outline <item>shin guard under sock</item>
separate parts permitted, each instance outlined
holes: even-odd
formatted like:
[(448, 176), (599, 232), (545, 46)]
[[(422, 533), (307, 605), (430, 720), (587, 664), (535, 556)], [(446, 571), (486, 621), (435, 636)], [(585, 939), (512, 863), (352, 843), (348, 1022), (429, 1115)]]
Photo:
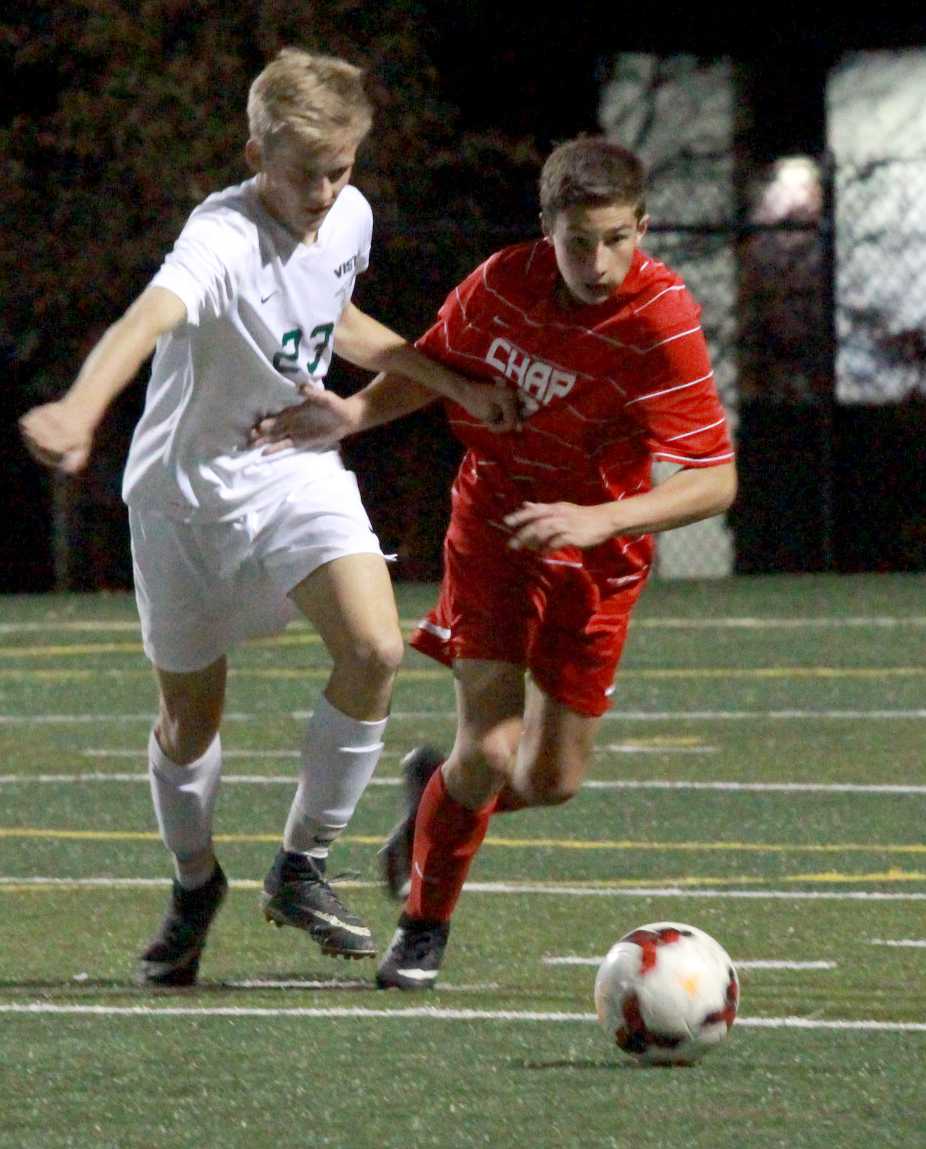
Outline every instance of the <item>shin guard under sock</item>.
[(404, 909), (409, 918), (439, 922), (449, 920), (460, 894), (471, 863), (481, 844), (487, 831), (492, 804), (478, 810), (468, 809), (449, 795), (444, 782), (442, 771), (438, 769), (432, 776), (423, 794), (416, 819), (410, 893)]

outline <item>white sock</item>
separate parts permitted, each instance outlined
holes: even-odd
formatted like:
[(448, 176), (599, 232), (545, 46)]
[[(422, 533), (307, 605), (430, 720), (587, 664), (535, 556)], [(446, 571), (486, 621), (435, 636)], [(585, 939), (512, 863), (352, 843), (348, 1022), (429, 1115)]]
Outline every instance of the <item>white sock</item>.
[(307, 727), (302, 749), (302, 765), (298, 787), (285, 827), (283, 843), (285, 850), (306, 853), (315, 858), (326, 858), (331, 843), (347, 825), (374, 771), (383, 747), (382, 738), (387, 720), (367, 721), (350, 718), (321, 696)]
[(185, 766), (177, 765), (163, 753), (152, 730), (149, 740), (149, 778), (155, 811), (163, 842), (173, 855), (177, 879), (184, 888), (192, 889), (205, 884), (213, 874), (214, 856), (212, 852), (212, 818), (220, 777), (222, 763), (220, 738), (218, 734), (200, 758)]

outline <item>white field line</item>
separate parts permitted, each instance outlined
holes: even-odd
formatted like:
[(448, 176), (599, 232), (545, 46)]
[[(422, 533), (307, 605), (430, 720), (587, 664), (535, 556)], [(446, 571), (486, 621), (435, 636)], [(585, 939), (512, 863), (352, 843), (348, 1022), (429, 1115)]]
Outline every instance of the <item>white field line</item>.
[[(221, 981), (221, 988), (244, 989), (303, 989), (314, 990), (345, 989), (370, 990), (371, 986), (369, 979), (336, 979), (314, 980), (292, 979), (249, 979), (237, 981)], [(441, 981), (441, 991), (473, 993), (498, 991), (501, 987), (496, 982), (464, 984), (449, 983)]]
[[(583, 782), (583, 788), (606, 790), (675, 790), (682, 791), (840, 793), (897, 795), (906, 794), (926, 794), (926, 785), (863, 784), (843, 783), (743, 783), (730, 781), (620, 780), (592, 780)], [(75, 773), (0, 775), (0, 785), (31, 784), (61, 784), (107, 782), (148, 783), (148, 775), (144, 771), (132, 773), (91, 771)], [(294, 785), (295, 775), (247, 775), (223, 774), (222, 783), (237, 785)], [(81, 754), (92, 759), (127, 758), (142, 760), (143, 749), (114, 750), (102, 749), (86, 749)], [(223, 757), (249, 759), (274, 758), (299, 759), (298, 751), (253, 752), (245, 751), (225, 751)], [(373, 777), (369, 786), (399, 786), (403, 780), (398, 776)], [(384, 752), (383, 758), (398, 758), (402, 751)]]
[[(501, 1010), (450, 1008), (432, 1006), (384, 1008), (354, 1007), (291, 1007), (287, 1008), (219, 1006), (211, 1007), (177, 1006), (158, 1007), (152, 1006), (60, 1005), (44, 1002), (0, 1004), (0, 1013), (24, 1015), (83, 1015), (137, 1017), (220, 1017), (366, 1019), (411, 1019), (468, 1021), (472, 1020), (528, 1022), (598, 1023), (595, 1013)], [(737, 1028), (904, 1032), (926, 1033), (926, 1023), (865, 1020), (820, 1019), (797, 1017), (741, 1017), (735, 1022)]]
[[(773, 616), (759, 617), (748, 616), (736, 617), (642, 617), (632, 620), (632, 626), (644, 629), (680, 629), (685, 630), (738, 629), (757, 630), (840, 629), (844, 627), (874, 628), (917, 627), (926, 626), (926, 616), (908, 616), (872, 615), (871, 616), (809, 617), (798, 618)], [(39, 633), (89, 633), (120, 632), (140, 634), (139, 622), (129, 619), (85, 619), (81, 620), (57, 620), (5, 623), (0, 624), (0, 635)], [(308, 625), (293, 623), (288, 629), (289, 633), (313, 633)], [(411, 618), (402, 618), (401, 623), (405, 629), (413, 628), (419, 620)]]
[[(621, 898), (742, 899), (864, 901), (926, 901), (926, 893), (841, 890), (821, 891), (729, 889), (641, 886), (632, 887), (590, 886), (571, 886), (567, 884), (516, 882), (467, 882), (464, 887), (466, 892), (504, 895), (525, 894), (570, 897), (614, 897)], [(168, 887), (169, 878), (124, 878), (102, 877), (70, 878), (31, 876), (0, 876), (0, 887), (122, 888)], [(335, 882), (339, 889), (381, 889), (381, 882), (354, 879)], [(255, 880), (231, 880), (232, 889), (253, 890), (261, 888), (261, 883)]]
[(554, 887), (535, 883), (474, 882), (464, 885), (467, 892), (498, 894), (553, 894), (570, 897), (630, 897), (673, 898), (677, 897), (733, 899), (884, 901), (926, 901), (926, 893), (907, 892), (901, 893), (870, 891), (807, 891), (731, 889), (694, 889), (679, 887), (607, 887), (558, 885)]
[[(812, 709), (750, 710), (685, 710), (663, 711), (613, 710), (602, 716), (604, 721), (672, 722), (683, 721), (800, 721), (804, 720), (869, 721), (926, 720), (926, 708), (916, 709)], [(0, 713), (0, 725), (69, 725), (142, 722), (150, 725), (154, 717), (152, 710), (142, 713), (70, 713), (25, 715)], [(392, 712), (392, 721), (411, 720), (451, 720), (455, 718), (454, 710), (396, 710)], [(262, 721), (268, 719), (268, 713), (225, 712), (222, 721), (234, 723)], [(312, 716), (311, 709), (269, 714), (275, 720), (287, 718), (297, 721), (306, 721)]]
[(702, 755), (709, 755), (718, 753), (718, 748), (714, 746), (679, 746), (670, 744), (651, 746), (629, 743), (610, 743), (596, 748), (595, 753), (600, 754), (606, 753), (639, 755), (643, 754)]
[(875, 939), (870, 939), (868, 944), (875, 946), (879, 946), (895, 948), (926, 948), (926, 940), (920, 939), (899, 939), (895, 940)]
[[(926, 708), (909, 709), (812, 709), (748, 710), (681, 710), (669, 711), (611, 710), (602, 715), (602, 721), (640, 721), (644, 722), (772, 720), (796, 721), (803, 720), (881, 720), (890, 721), (907, 719), (926, 720)], [(392, 712), (392, 720), (455, 719), (455, 711), (426, 710), (422, 711), (399, 710)], [(289, 715), (296, 720), (308, 720), (313, 712), (309, 710), (296, 710)]]
[(872, 794), (926, 794), (926, 785), (863, 784), (845, 783), (745, 783), (729, 781), (645, 780), (593, 780), (583, 782), (583, 787), (609, 789), (705, 790), (710, 791), (775, 792), (861, 793)]
[[(70, 713), (26, 715), (12, 714), (0, 714), (0, 725), (82, 725), (87, 724), (144, 722), (150, 726), (153, 722), (155, 715), (153, 711), (138, 713), (98, 713), (92, 711), (78, 714)], [(223, 716), (224, 722), (252, 722), (258, 720), (259, 715), (237, 712), (226, 712)], [(312, 712), (305, 712), (306, 718)]]
[[(770, 970), (792, 970), (796, 971), (813, 970), (831, 970), (837, 968), (837, 963), (832, 961), (794, 961), (772, 960), (733, 960), (737, 970), (761, 969)], [(604, 961), (604, 955), (594, 956), (582, 956), (565, 955), (561, 956), (546, 956), (541, 960), (545, 966), (598, 966)]]
[[(596, 754), (610, 753), (679, 755), (690, 754), (713, 754), (718, 752), (718, 748), (713, 746), (687, 746), (668, 743), (653, 745), (634, 743), (611, 743), (594, 749)], [(228, 760), (240, 759), (257, 760), (299, 760), (302, 754), (297, 750), (245, 750), (225, 749), (223, 753), (223, 759)], [(81, 751), (81, 756), (93, 758), (139, 758), (139, 747), (131, 748), (86, 748)], [(404, 751), (384, 751), (381, 756), (384, 760), (404, 756)]]
[(700, 629), (797, 630), (841, 629), (845, 627), (874, 628), (892, 628), (906, 626), (926, 626), (926, 616), (848, 616), (844, 617), (817, 617), (797, 618), (777, 617), (657, 618), (640, 618), (630, 624), (647, 629)]

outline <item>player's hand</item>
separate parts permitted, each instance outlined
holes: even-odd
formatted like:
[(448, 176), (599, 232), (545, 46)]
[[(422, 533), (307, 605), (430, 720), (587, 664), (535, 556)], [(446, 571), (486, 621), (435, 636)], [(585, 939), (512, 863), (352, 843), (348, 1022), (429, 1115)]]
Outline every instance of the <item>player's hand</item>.
[(248, 434), (251, 447), (264, 447), (263, 454), (270, 455), (294, 447), (305, 449), (324, 449), (335, 445), (356, 429), (352, 406), (349, 400), (340, 397), (332, 392), (304, 384), (300, 389), (302, 402), (289, 407), (279, 413), (261, 418)]
[(32, 457), (43, 464), (57, 469), (66, 474), (76, 474), (86, 466), (92, 446), (93, 429), (82, 416), (63, 400), (59, 400), (33, 408), (20, 418), (19, 427), (26, 447)]
[(503, 522), (514, 531), (507, 545), (514, 550), (526, 549), (540, 551), (558, 550), (566, 547), (587, 548), (600, 544), (610, 537), (611, 533), (600, 506), (582, 506), (567, 502), (547, 503), (525, 502), (515, 511), (505, 516)]
[(492, 388), (484, 384), (467, 384), (455, 399), (468, 413), (479, 420), (496, 433), (519, 431), (521, 427), (521, 415), (519, 399), (517, 391), (498, 381)]

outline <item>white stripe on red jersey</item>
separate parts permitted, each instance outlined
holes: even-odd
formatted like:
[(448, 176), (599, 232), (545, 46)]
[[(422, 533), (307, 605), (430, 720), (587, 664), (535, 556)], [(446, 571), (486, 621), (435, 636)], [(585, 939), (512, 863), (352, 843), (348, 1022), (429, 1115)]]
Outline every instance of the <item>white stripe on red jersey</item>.
[[(457, 406), (449, 404), (451, 427), (471, 453), (467, 497), (479, 502), (486, 497), (518, 503), (526, 498), (544, 501), (563, 499), (588, 504), (607, 501), (649, 489), (652, 459), (668, 459), (686, 466), (708, 466), (730, 461), (733, 457), (725, 416), (717, 395), (697, 305), (676, 273), (638, 251), (619, 293), (599, 305), (565, 307), (558, 302), (558, 275), (553, 248), (543, 240), (502, 249), (487, 260), (448, 296), (433, 327), (418, 342), (423, 351), (474, 379), (502, 381), (519, 390), (526, 411), (522, 432), (497, 436)], [(486, 470), (475, 465), (486, 461), (501, 464)], [(519, 480), (512, 490), (513, 466)]]

